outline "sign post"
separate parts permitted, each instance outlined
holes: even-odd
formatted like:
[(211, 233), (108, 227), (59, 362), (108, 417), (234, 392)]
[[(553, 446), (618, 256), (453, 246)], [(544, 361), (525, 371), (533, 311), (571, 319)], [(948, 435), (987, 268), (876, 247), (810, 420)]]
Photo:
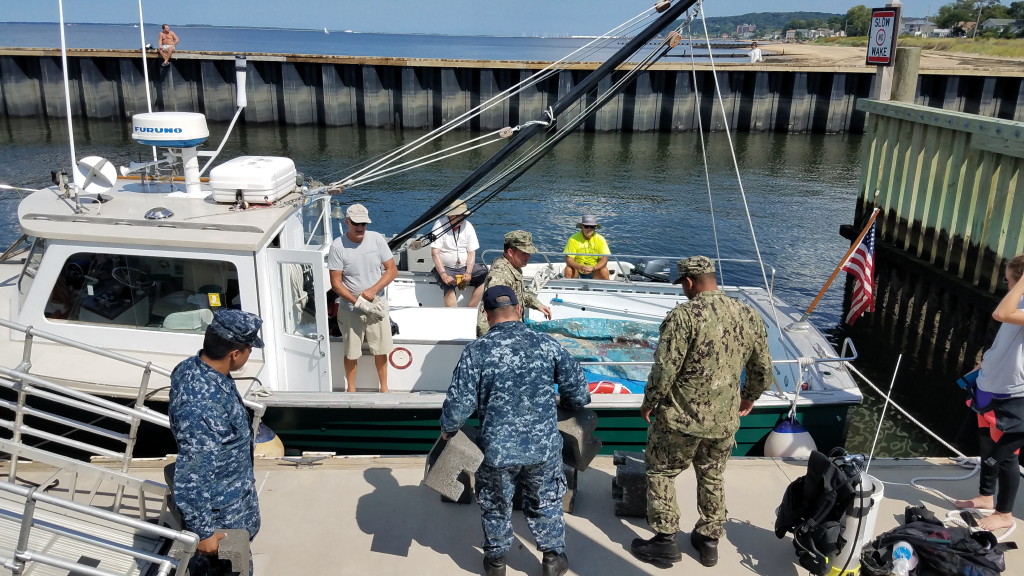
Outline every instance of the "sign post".
[(900, 0), (894, 0), (886, 4), (886, 8), (874, 8), (871, 15), (866, 58), (866, 64), (878, 66), (878, 70), (873, 96), (877, 100), (889, 100), (892, 84), (892, 68), (895, 58), (897, 37), (899, 32), (901, 5)]

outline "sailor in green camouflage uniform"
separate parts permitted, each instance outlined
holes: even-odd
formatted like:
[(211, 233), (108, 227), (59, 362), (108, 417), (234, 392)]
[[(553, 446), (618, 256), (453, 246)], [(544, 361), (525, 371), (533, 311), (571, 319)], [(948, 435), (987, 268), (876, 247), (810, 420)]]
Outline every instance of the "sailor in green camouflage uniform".
[(562, 504), (566, 483), (562, 467), (562, 439), (557, 427), (556, 400), (564, 409), (577, 410), (590, 402), (590, 395), (582, 369), (569, 353), (550, 336), (531, 330), (519, 320), (521, 315), (516, 294), (508, 286), (495, 286), (485, 291), (481, 300), (492, 328), (487, 334), (466, 346), (454, 371), (440, 419), (442, 434), (446, 438), (458, 431), (475, 410), (480, 421), (479, 441), (485, 459), (475, 474), (484, 535), (484, 573), (488, 576), (504, 576), (505, 558), (515, 541), (511, 520), (513, 495), (518, 484), (523, 487), (523, 509), (527, 524), (543, 554), (542, 571), (543, 576), (560, 576), (568, 570), (568, 561), (564, 553), (565, 533)]
[[(224, 573), (224, 566), (212, 559), (219, 549), (219, 541), (226, 535), (216, 530), (240, 528), (247, 530), (251, 540), (259, 531), (261, 522), (253, 465), (254, 438), (251, 421), (230, 372), (241, 368), (248, 360), (253, 347), (261, 348), (265, 345), (258, 335), (262, 322), (255, 314), (228, 308), (217, 312), (206, 331), (203, 347), (198, 354), (179, 363), (172, 372), (168, 411), (171, 429), (177, 444), (178, 454), (174, 469), (173, 487), (174, 501), (181, 513), (186, 527), (200, 538), (197, 553), (188, 564), (192, 576), (204, 576)], [(252, 560), (250, 555), (250, 571), (252, 575)]]
[[(697, 481), (697, 502), (700, 518), (691, 534), (691, 542), (700, 554), (702, 565), (713, 566), (717, 561), (717, 540), (723, 536), (727, 513), (724, 494), (724, 472), (742, 416), (750, 412), (755, 401), (770, 384), (772, 368), (764, 322), (754, 309), (728, 296), (717, 287), (713, 261), (706, 257), (699, 256), (678, 261), (679, 279), (688, 301), (672, 310), (661, 325), (659, 341), (640, 412), (649, 423), (652, 414), (654, 421), (649, 431), (646, 455), (648, 487), (648, 522), (656, 535), (649, 540), (635, 539), (631, 548), (634, 555), (645, 561), (674, 563), (682, 558), (675, 537), (681, 516), (676, 501), (675, 477), (693, 463)], [(747, 379), (741, 389), (740, 380), (745, 367)]]
[[(539, 301), (536, 296), (525, 289), (522, 273), (522, 269), (529, 261), (531, 254), (538, 252), (532, 241), (532, 235), (528, 232), (519, 230), (507, 233), (504, 237), (503, 255), (494, 260), (487, 275), (483, 286), (485, 291), (493, 286), (502, 285), (510, 287), (515, 293), (525, 312), (525, 308), (532, 308), (542, 312), (547, 319), (551, 319), (550, 309)], [(477, 337), (487, 334), (489, 328), (482, 304), (478, 308), (478, 314)]]

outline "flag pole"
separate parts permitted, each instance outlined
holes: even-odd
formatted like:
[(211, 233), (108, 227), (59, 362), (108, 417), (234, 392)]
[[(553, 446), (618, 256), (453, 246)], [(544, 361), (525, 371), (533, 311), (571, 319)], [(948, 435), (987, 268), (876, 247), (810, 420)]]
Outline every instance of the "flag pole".
[(831, 275), (801, 318), (798, 322), (805, 322), (824, 295), (852, 254), (860, 244), (876, 219), (880, 209), (875, 207), (867, 223), (858, 236), (851, 245), (848, 251), (834, 270)]

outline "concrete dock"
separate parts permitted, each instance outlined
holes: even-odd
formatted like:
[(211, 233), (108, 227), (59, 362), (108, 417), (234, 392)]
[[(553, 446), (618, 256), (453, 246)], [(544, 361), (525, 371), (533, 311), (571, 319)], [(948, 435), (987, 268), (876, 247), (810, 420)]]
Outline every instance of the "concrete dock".
[[(255, 570), (259, 575), (302, 574), (444, 575), (481, 573), (481, 533), (478, 506), (443, 503), (437, 493), (421, 485), (425, 463), (424, 457), (338, 457), (300, 468), (290, 461), (259, 460), (256, 469), (264, 528), (253, 542)], [(679, 539), (683, 560), (667, 569), (636, 561), (628, 551), (632, 538), (651, 536), (643, 518), (623, 518), (614, 516), (611, 489), (615, 468), (610, 457), (600, 456), (581, 474), (573, 514), (567, 516), (567, 551), (572, 575), (612, 574), (622, 576), (646, 574), (795, 575), (807, 573), (796, 562), (791, 536), (779, 541), (774, 534), (775, 510), (788, 483), (805, 473), (805, 461), (766, 458), (734, 459), (727, 468), (727, 497), (730, 513), (726, 539), (720, 543), (720, 563), (714, 568), (701, 567), (687, 537), (696, 518), (694, 475), (688, 470), (676, 481), (683, 519)], [(873, 536), (899, 525), (906, 505), (924, 505), (941, 518), (953, 507), (938, 494), (910, 487), (910, 479), (921, 476), (962, 477), (967, 471), (945, 459), (916, 459), (874, 461), (868, 473), (884, 482), (884, 495)], [(521, 513), (514, 514), (517, 543), (508, 558), (508, 574), (540, 574), (539, 556)], [(978, 479), (976, 474), (967, 480), (922, 482), (954, 498), (969, 498), (977, 493)], [(132, 473), (162, 482), (162, 469), (169, 459), (137, 461)], [(47, 477), (50, 471), (43, 466), (20, 464), (17, 473), (22, 478)], [(1017, 573), (1024, 553), (1007, 552), (1007, 573)], [(1024, 516), (1024, 497), (1018, 497), (1015, 516)], [(93, 499), (109, 498), (109, 492), (99, 489)], [(59, 496), (62, 487), (50, 492)]]

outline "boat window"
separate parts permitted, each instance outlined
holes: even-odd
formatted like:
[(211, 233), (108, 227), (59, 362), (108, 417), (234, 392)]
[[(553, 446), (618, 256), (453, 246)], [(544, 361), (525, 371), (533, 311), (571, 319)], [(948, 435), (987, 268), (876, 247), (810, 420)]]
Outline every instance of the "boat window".
[(283, 282), (282, 297), (283, 297), (282, 308), (285, 312), (285, 332), (294, 335), (317, 334), (313, 271), (311, 266), (307, 264), (291, 263), (280, 263)]
[(232, 263), (219, 261), (148, 256), (92, 253), (77, 253), (68, 258), (55, 285), (45, 310), (45, 316), (53, 320), (105, 324), (145, 329), (192, 333), (202, 333), (212, 320), (214, 311), (223, 307), (237, 307), (239, 292), (236, 269)]
[(329, 214), (325, 208), (327, 203), (326, 198), (317, 201), (311, 202), (302, 207), (301, 213), (304, 235), (304, 241), (307, 246), (318, 247), (322, 247), (326, 245), (327, 241), (327, 233), (329, 222), (328, 218)]
[(31, 285), (38, 271), (46, 246), (46, 240), (43, 238), (36, 238), (33, 242), (29, 253), (26, 258), (23, 270), (18, 282), (19, 292), (22, 297), (28, 294)]

